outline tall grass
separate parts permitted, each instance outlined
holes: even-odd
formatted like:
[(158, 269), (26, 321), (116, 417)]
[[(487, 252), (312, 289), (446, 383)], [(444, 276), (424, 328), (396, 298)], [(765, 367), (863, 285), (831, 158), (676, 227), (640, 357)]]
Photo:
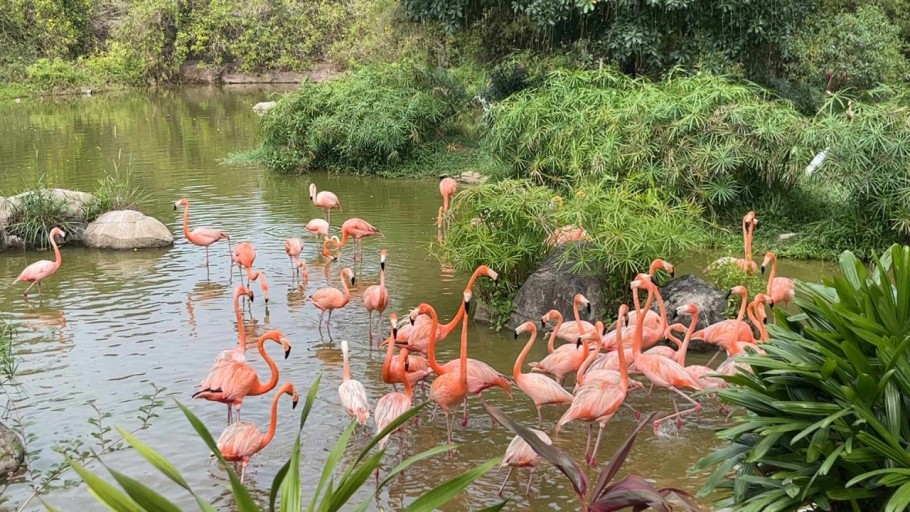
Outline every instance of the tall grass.
[(295, 93), (285, 96), (262, 119), (263, 146), (261, 156), (266, 166), (280, 172), (305, 172), (316, 169), (330, 169), (369, 174), (405, 161), (423, 145), (439, 139), (443, 123), (464, 105), (466, 96), (460, 85), (443, 70), (431, 70), (405, 65), (392, 65), (379, 68), (366, 68), (338, 79), (320, 83), (306, 83)]
[(89, 222), (93, 221), (102, 214), (112, 210), (138, 209), (148, 198), (148, 194), (140, 187), (135, 185), (133, 179), (133, 169), (130, 161), (123, 171), (115, 160), (113, 171), (106, 173), (104, 177), (98, 180), (94, 193), (94, 200), (86, 206), (85, 220)]
[(12, 350), (13, 349), (14, 331), (12, 325), (0, 318), (0, 374), (2, 374), (2, 379), (0, 382), (9, 382), (14, 378), (18, 365)]
[(39, 185), (20, 196), (11, 209), (7, 228), (8, 234), (19, 237), (26, 247), (46, 248), (49, 244), (48, 234), (53, 227), (57, 226), (69, 235), (83, 228), (83, 221), (81, 213), (75, 216), (71, 214), (69, 206), (65, 200), (55, 197), (43, 183)]

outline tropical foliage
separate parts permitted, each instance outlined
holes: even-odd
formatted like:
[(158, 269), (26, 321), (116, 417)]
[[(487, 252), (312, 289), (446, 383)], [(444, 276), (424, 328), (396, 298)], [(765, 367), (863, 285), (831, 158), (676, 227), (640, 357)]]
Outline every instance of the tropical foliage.
[(731, 443), (700, 461), (696, 470), (715, 469), (702, 492), (723, 489), (729, 492), (717, 505), (743, 511), (794, 510), (811, 505), (822, 510), (905, 510), (910, 502), (910, 459), (905, 448), (910, 427), (906, 398), (910, 391), (910, 247), (894, 246), (868, 267), (847, 251), (840, 258), (842, 274), (821, 284), (800, 284), (796, 302), (802, 313), (790, 316), (778, 311), (776, 325), (770, 327), (771, 342), (764, 345), (766, 355), (752, 355), (743, 359), (754, 371), (727, 378), (732, 387), (717, 393), (726, 404), (745, 409), (735, 425), (718, 433)]
[(320, 83), (306, 83), (297, 91), (282, 98), (262, 121), (263, 143), (261, 157), (267, 166), (281, 172), (303, 172), (315, 169), (342, 169), (355, 172), (370, 172), (402, 162), (423, 145), (434, 141), (443, 125), (465, 101), (464, 90), (443, 70), (436, 71), (405, 65), (382, 68), (366, 68), (336, 80)]
[[(356, 426), (354, 421), (344, 430), (327, 458), (319, 481), (306, 509), (332, 512), (342, 510), (366, 510), (373, 501), (373, 495), (355, 506), (349, 504), (357, 491), (368, 484), (381, 465), (384, 449), (374, 450), (379, 441), (414, 417), (425, 404), (421, 404), (411, 409), (374, 436), (350, 463), (343, 466), (342, 461)], [(132, 512), (145, 510), (180, 511), (179, 507), (155, 490), (135, 479), (108, 467), (108, 471), (122, 490), (80, 465), (75, 464), (74, 468), (83, 479), (94, 497), (102, 504), (116, 512)], [(322, 376), (315, 380), (309, 391), (302, 410), (298, 431), (289, 459), (277, 473), (270, 487), (267, 510), (271, 511), (296, 512), (304, 510), (305, 498), (301, 493), (301, 435), (313, 406)], [(222, 457), (214, 439), (205, 426), (188, 408), (177, 403), (197, 434), (228, 474), (231, 492), (238, 512), (258, 512), (262, 510), (230, 464)], [(420, 497), (403, 510), (410, 511), (434, 510), (449, 501), (477, 479), (494, 467), (500, 461), (493, 459), (447, 481)], [(165, 476), (190, 494), (202, 511), (212, 512), (217, 509), (202, 498), (192, 489), (176, 467), (161, 454), (127, 432), (120, 430), (122, 436), (136, 452)], [(376, 494), (405, 470), (414, 464), (455, 448), (450, 445), (441, 445), (408, 458), (389, 471), (375, 489)], [(487, 509), (493, 511), (501, 509), (504, 502)]]

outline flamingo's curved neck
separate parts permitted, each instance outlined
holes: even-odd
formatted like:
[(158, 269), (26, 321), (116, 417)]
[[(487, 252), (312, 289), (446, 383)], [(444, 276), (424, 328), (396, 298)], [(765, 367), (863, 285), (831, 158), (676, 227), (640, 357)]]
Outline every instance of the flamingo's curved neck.
[(351, 379), (351, 375), (349, 359), (348, 351), (343, 349), (342, 353), (343, 357), (343, 381), (348, 381)]
[(690, 341), (695, 331), (699, 316), (699, 312), (695, 311), (692, 315), (692, 319), (684, 337), (682, 344), (678, 350), (676, 360), (681, 366), (685, 367), (685, 359)]
[(557, 333), (564, 322), (562, 314), (556, 311), (557, 322), (549, 338), (548, 343), (548, 353), (553, 353), (555, 350), (555, 346), (554, 346)]
[(447, 212), (449, 208), (449, 206), (450, 196), (447, 194), (443, 194), (443, 212)]
[(251, 395), (259, 395), (267, 392), (272, 389), (277, 385), (279, 378), (279, 370), (274, 360), (269, 355), (265, 349), (265, 340), (272, 340), (278, 342), (278, 336), (272, 331), (261, 336), (258, 341), (258, 349), (263, 359), (269, 367), (271, 374), (270, 379), (266, 382), (259, 381), (255, 386)]
[(754, 228), (754, 222), (750, 222), (749, 224), (745, 247), (746, 251), (746, 255), (745, 256), (748, 261), (752, 262), (752, 247)]
[(577, 295), (573, 300), (573, 312), (578, 334), (582, 335), (584, 332), (583, 326), (581, 321), (578, 306), (579, 300)]
[(262, 439), (260, 446), (260, 450), (269, 444), (274, 437), (277, 427), (277, 412), (279, 399), (284, 393), (283, 391), (276, 394), (273, 400), (271, 408), (271, 414), (269, 426), (267, 433)]
[[(390, 333), (390, 337), (386, 340), (388, 344), (382, 370), (382, 377), (384, 382), (390, 382), (393, 376), (391, 371), (392, 359), (393, 358), (395, 341), (394, 337)], [(404, 368), (402, 365), (402, 369)]]
[(732, 331), (732, 337), (731, 342), (735, 345), (738, 339), (739, 329), (740, 323), (741, 323), (746, 312), (747, 306), (746, 294), (740, 295), (741, 299), (741, 304), (739, 312), (736, 319), (734, 328)]
[(343, 271), (340, 277), (342, 284), (344, 300), (344, 304), (347, 304), (350, 300), (351, 294), (346, 280)]
[(769, 296), (771, 295), (772, 285), (776, 275), (776, 256), (771, 256), (771, 267), (767, 282), (766, 292)]
[(343, 247), (341, 246), (347, 245), (346, 244), (348, 240), (350, 231), (346, 229), (342, 228), (342, 237), (340, 241), (332, 241), (336, 248)]
[[(616, 340), (621, 379), (620, 384), (621, 389), (625, 392), (628, 388), (628, 373), (625, 355), (625, 347), (622, 339), (624, 323), (621, 318), (617, 320), (617, 329)], [(640, 350), (640, 344), (638, 346)]]
[(189, 207), (188, 203), (184, 205), (183, 224), (183, 232), (186, 238), (188, 239), (191, 237), (188, 225), (188, 220), (189, 212), (188, 214)]
[(461, 389), (467, 390), (467, 338), (468, 320), (465, 315), (462, 322), (461, 344), (460, 363), (460, 383)]
[(428, 362), (431, 368), (437, 376), (445, 373), (444, 369), (439, 365), (436, 356), (435, 348), (436, 342), (436, 336), (438, 328), (438, 318), (435, 310), (431, 309), (428, 313), (431, 319), (431, 325), (428, 343)]
[[(407, 372), (405, 371), (405, 367), (407, 360), (409, 356), (408, 350), (403, 348), (400, 352), (399, 357), (399, 366), (401, 370), (400, 377), (405, 390), (405, 394), (410, 400), (412, 397), (412, 393), (413, 393), (410, 381), (407, 377)], [(390, 346), (395, 344), (394, 342), (390, 342)]]
[[(634, 333), (633, 346), (633, 361), (636, 361), (641, 355), (641, 347), (643, 339), (644, 313), (646, 311), (650, 308), (654, 298), (652, 287), (649, 285), (647, 299), (642, 309), (637, 311), (636, 320), (636, 328)], [(634, 301), (637, 303), (637, 299), (638, 287), (633, 292)]]
[(59, 269), (62, 263), (62, 257), (57, 244), (53, 235), (48, 238), (50, 238), (50, 242), (53, 249), (55, 255), (54, 266), (55, 269)]
[[(582, 363), (579, 367), (576, 373), (576, 381), (579, 386), (584, 385), (584, 375), (589, 367), (599, 354), (603, 343), (599, 340), (595, 345), (595, 349), (589, 352)], [(620, 346), (618, 350), (624, 350)]]
[[(665, 330), (668, 326), (668, 322), (666, 309), (664, 301), (662, 299), (659, 288), (655, 284), (654, 289), (654, 294), (657, 302), (661, 320), (661, 330)], [(647, 310), (642, 313), (646, 314)]]
[(536, 326), (532, 324), (531, 327), (531, 336), (516, 360), (513, 366), (513, 376), (517, 381), (522, 374), (521, 370), (527, 356), (530, 351), (537, 336), (537, 330)]
[(234, 304), (235, 315), (238, 326), (238, 347), (240, 352), (245, 352), (246, 348), (246, 332), (242, 313), (240, 308), (239, 299), (241, 294), (235, 291), (234, 296)]

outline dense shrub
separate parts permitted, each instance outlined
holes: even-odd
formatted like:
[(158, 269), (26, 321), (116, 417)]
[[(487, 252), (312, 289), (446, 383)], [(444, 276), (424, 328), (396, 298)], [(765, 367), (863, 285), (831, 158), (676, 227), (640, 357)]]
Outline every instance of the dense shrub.
[(267, 167), (283, 172), (303, 172), (315, 169), (343, 169), (355, 172), (374, 172), (384, 167), (402, 162), (423, 144), (433, 141), (442, 125), (466, 100), (464, 93), (445, 71), (394, 65), (380, 68), (366, 68), (338, 79), (320, 83), (306, 83), (297, 91), (282, 98), (276, 107), (263, 118), (262, 128), (264, 136), (262, 156)]
[(841, 13), (818, 20), (817, 27), (813, 32), (804, 32), (791, 43), (789, 48), (793, 61), (789, 68), (790, 78), (814, 86), (819, 93), (827, 89), (834, 91), (844, 88), (869, 89), (881, 84), (900, 84), (910, 78), (910, 67), (902, 52), (902, 42), (899, 36), (899, 28), (892, 24), (881, 10), (873, 5), (862, 6), (856, 13)]
[(744, 358), (754, 371), (727, 378), (732, 386), (717, 393), (724, 402), (746, 409), (747, 413), (738, 417), (737, 424), (718, 433), (732, 443), (702, 460), (695, 469), (716, 468), (703, 491), (722, 488), (731, 492), (716, 505), (742, 511), (795, 510), (807, 507), (836, 511), (857, 510), (905, 510), (910, 486), (910, 461), (906, 449), (910, 427), (907, 398), (910, 394), (910, 344), (910, 247), (892, 247), (869, 269), (849, 252), (841, 256), (842, 275), (819, 285), (800, 285), (796, 301), (802, 314), (787, 317), (779, 312), (776, 325), (770, 327), (771, 341), (763, 346), (767, 354)]
[(42, 58), (37, 60), (29, 66), (26, 71), (29, 82), (40, 89), (51, 91), (68, 89), (85, 81), (85, 75), (82, 69), (77, 66), (74, 62), (58, 58), (49, 59)]

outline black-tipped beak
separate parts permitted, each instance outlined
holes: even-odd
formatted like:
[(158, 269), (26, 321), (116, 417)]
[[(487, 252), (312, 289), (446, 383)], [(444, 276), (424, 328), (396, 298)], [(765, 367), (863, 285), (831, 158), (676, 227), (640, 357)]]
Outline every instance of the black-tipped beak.
[(333, 256), (331, 261), (333, 262), (337, 262), (338, 260), (338, 258), (334, 256)]
[(578, 337), (576, 344), (576, 348), (581, 347), (583, 344), (582, 338), (580, 337)]
[(516, 330), (517, 331), (513, 331), (513, 339), (516, 340), (518, 339), (518, 331)]
[(769, 305), (772, 309), (774, 306), (774, 301), (770, 301), (769, 304)]
[(761, 274), (764, 275), (765, 271), (765, 265), (762, 265), (761, 268)]
[(291, 349), (290, 347), (286, 349), (284, 354), (286, 359), (288, 358), (291, 351)]
[(408, 356), (405, 360), (404, 364), (404, 368), (406, 372), (409, 371), (409, 358)]
[(393, 327), (392, 331), (393, 337), (393, 339), (397, 339), (398, 330), (397, 327)]
[(352, 275), (351, 281), (352, 287), (356, 282), (356, 277), (353, 277)]
[(380, 262), (380, 266), (381, 270), (385, 270), (385, 262)]
[(252, 302), (254, 302), (254, 298), (255, 296), (253, 292), (250, 292), (249, 296), (249, 300)]
[(729, 291), (727, 291), (724, 295), (724, 300), (727, 301), (731, 297), (732, 293)]
[(675, 269), (671, 271), (670, 270), (669, 274), (671, 278), (675, 278)]
[(177, 205), (175, 204), (177, 203), (173, 204), (173, 210), (176, 211), (177, 209)]
[(762, 320), (763, 325), (764, 324), (767, 324), (768, 322), (767, 316), (766, 318), (765, 316)]
[(415, 323), (415, 318), (409, 316), (409, 320), (411, 325), (413, 326)]
[(299, 400), (298, 399), (294, 399), (292, 402), (292, 409), (295, 409), (297, 405)]
[(589, 301), (586, 305), (586, 310), (588, 315), (590, 315), (592, 311), (592, 307)]
[(546, 321), (545, 323), (542, 319), (540, 322), (541, 326), (541, 329), (546, 329)]
[(465, 313), (468, 314), (470, 313), (470, 300), (465, 300), (464, 303)]
[(267, 295), (264, 299), (265, 304), (268, 304), (269, 301), (269, 297)]

